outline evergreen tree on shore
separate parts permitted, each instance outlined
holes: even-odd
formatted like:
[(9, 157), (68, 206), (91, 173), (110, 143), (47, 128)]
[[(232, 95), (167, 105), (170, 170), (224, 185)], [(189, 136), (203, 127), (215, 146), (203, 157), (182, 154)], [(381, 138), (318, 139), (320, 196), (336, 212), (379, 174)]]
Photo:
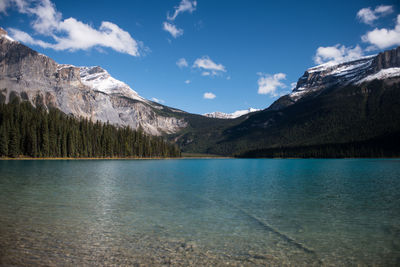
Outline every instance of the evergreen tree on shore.
[(180, 157), (180, 150), (176, 145), (170, 144), (160, 137), (147, 136), (142, 130), (135, 131), (127, 127), (116, 127), (108, 123), (93, 122), (87, 119), (78, 119), (67, 115), (56, 109), (52, 109), (48, 111), (41, 108), (35, 108), (28, 102), (20, 102), (16, 97), (10, 104), (0, 104), (0, 157), (17, 157), (21, 156), (38, 157), (137, 157)]

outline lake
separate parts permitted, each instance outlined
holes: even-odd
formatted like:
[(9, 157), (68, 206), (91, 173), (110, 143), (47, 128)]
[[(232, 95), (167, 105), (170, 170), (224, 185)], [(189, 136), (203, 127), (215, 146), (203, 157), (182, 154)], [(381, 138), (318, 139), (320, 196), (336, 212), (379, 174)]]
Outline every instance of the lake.
[(400, 266), (400, 160), (394, 159), (179, 159), (175, 160), (36, 160), (0, 161), (0, 265), (195, 265), (286, 265), (307, 266), (369, 265)]

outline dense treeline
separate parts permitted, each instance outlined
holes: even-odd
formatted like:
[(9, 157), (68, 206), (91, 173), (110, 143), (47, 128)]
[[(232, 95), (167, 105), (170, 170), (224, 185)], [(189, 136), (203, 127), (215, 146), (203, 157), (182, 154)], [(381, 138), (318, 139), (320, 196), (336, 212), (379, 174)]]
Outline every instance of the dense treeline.
[(93, 122), (86, 119), (78, 119), (67, 115), (56, 109), (52, 109), (47, 111), (40, 107), (35, 108), (28, 102), (20, 102), (15, 98), (10, 104), (0, 104), (0, 157), (17, 157), (22, 156), (35, 157), (108, 157), (180, 157), (180, 149), (175, 145), (169, 144), (161, 138), (149, 136), (142, 132), (141, 130), (135, 131), (127, 127), (123, 128), (118, 128), (107, 123)]
[(308, 146), (286, 147), (271, 148), (248, 151), (237, 156), (237, 157), (252, 158), (258, 158), (262, 157), (269, 158), (274, 158), (278, 157), (285, 158), (289, 157), (312, 158), (341, 158), (356, 157), (360, 158), (383, 157), (400, 157), (400, 132), (398, 132), (364, 141), (335, 144), (325, 144)]

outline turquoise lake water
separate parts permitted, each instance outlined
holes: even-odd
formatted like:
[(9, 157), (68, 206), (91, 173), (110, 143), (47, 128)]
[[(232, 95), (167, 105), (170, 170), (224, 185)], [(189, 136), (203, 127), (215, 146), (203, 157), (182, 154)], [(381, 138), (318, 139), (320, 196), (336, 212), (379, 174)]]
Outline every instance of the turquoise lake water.
[(342, 266), (361, 265), (400, 266), (400, 160), (360, 159), (185, 159), (181, 160), (108, 160), (0, 161), (0, 265), (169, 265), (245, 265), (321, 265)]

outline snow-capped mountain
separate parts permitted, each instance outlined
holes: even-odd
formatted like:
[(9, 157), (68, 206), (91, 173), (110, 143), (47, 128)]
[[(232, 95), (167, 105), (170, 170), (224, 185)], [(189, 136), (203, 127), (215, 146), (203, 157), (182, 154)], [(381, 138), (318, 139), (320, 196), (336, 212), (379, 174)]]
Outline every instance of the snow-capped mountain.
[(400, 77), (400, 47), (395, 49), (386, 51), (376, 55), (368, 56), (355, 60), (337, 63), (330, 62), (307, 69), (303, 76), (299, 78), (296, 86), (291, 93), (282, 97), (273, 103), (269, 108), (276, 110), (293, 104), (306, 96), (316, 96), (323, 92), (325, 89), (350, 85), (357, 85), (377, 79), (391, 79)]
[[(174, 133), (185, 127), (187, 123), (180, 117), (174, 116), (174, 112), (183, 113), (145, 99), (126, 84), (110, 76), (108, 72), (100, 67), (78, 67), (71, 65), (59, 64), (50, 58), (37, 52), (10, 38), (5, 30), (0, 29), (0, 102), (7, 103), (16, 97), (29, 101), (35, 106), (42, 106), (46, 108), (57, 108), (67, 114), (90, 119), (94, 121), (108, 122), (115, 125), (128, 126), (134, 129), (141, 127), (147, 133), (154, 135)], [(159, 114), (162, 109), (164, 114)]]
[(202, 115), (208, 117), (213, 118), (228, 119), (232, 119), (237, 118), (246, 114), (258, 111), (261, 109), (249, 108), (249, 109), (243, 110), (239, 110), (232, 113), (228, 113), (218, 112), (206, 113)]
[(387, 51), (378, 55), (368, 56), (355, 60), (339, 63), (327, 63), (308, 69), (305, 73), (299, 80), (296, 87), (290, 95), (293, 100), (297, 100), (308, 93), (313, 92), (336, 85), (344, 86), (350, 84), (359, 84), (376, 79), (386, 79), (400, 76), (400, 49), (398, 49)]
[(338, 84), (343, 85), (358, 81), (363, 78), (370, 68), (374, 58), (374, 56), (368, 56), (357, 60), (334, 64), (336, 63), (327, 63), (308, 69), (298, 81), (296, 86), (290, 95), (291, 98), (296, 101), (305, 95), (311, 92), (315, 92), (327, 87)]

